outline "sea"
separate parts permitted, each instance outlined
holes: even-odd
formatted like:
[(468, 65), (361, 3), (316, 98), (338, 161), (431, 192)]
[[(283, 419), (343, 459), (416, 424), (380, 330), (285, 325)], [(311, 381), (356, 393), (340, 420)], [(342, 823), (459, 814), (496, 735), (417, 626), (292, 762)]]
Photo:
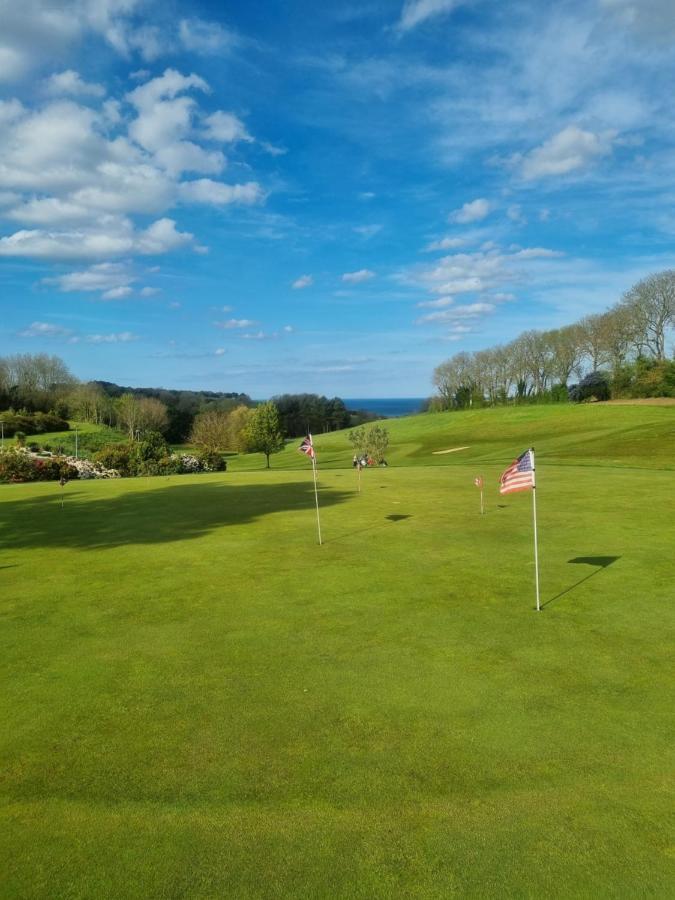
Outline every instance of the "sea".
[(364, 410), (385, 417), (397, 417), (411, 415), (420, 411), (426, 398), (342, 398), (348, 410)]

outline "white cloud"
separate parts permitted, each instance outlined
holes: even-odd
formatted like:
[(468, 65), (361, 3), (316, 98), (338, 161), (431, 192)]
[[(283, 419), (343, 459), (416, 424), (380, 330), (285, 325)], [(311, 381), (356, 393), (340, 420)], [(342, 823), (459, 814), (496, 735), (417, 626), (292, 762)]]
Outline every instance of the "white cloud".
[(253, 320), (245, 319), (237, 319), (233, 318), (223, 322), (221, 321), (213, 322), (216, 327), (229, 330), (247, 328), (255, 325), (257, 323)]
[(397, 27), (399, 31), (405, 32), (415, 27), (430, 18), (449, 13), (462, 4), (463, 0), (406, 0), (403, 7)]
[(46, 90), (48, 94), (55, 95), (88, 96), (101, 98), (105, 96), (106, 92), (105, 88), (101, 85), (96, 83), (90, 83), (83, 81), (79, 73), (71, 69), (50, 76), (46, 83)]
[(221, 356), (225, 354), (225, 348), (217, 348), (215, 351), (215, 355), (217, 356)]
[(203, 123), (203, 136), (208, 139), (225, 143), (231, 143), (239, 141), (251, 142), (253, 139), (248, 132), (245, 126), (238, 117), (231, 113), (224, 112), (219, 110), (204, 118)]
[(22, 337), (42, 337), (67, 338), (73, 334), (72, 330), (55, 324), (36, 321), (29, 326), (18, 334)]
[(563, 252), (545, 248), (536, 247), (530, 248), (516, 249), (513, 255), (514, 258), (530, 259), (543, 258), (554, 258), (564, 256)]
[(454, 298), (451, 296), (443, 296), (437, 299), (419, 302), (416, 304), (418, 308), (445, 308), (454, 304)]
[(0, 238), (0, 256), (61, 260), (117, 257), (130, 254), (155, 255), (167, 253), (192, 243), (192, 234), (178, 232), (174, 220), (166, 218), (158, 219), (144, 231), (136, 231), (129, 220), (110, 216), (98, 226), (93, 226), (87, 229), (75, 229), (64, 231), (35, 229), (18, 231), (11, 235)]
[(313, 276), (309, 274), (305, 274), (296, 279), (292, 284), (293, 289), (303, 289), (312, 286), (314, 282)]
[(161, 293), (161, 289), (154, 287), (146, 286), (139, 291), (139, 295), (144, 298), (151, 297)]
[(257, 332), (253, 333), (246, 333), (242, 335), (242, 339), (249, 340), (265, 340), (271, 337), (261, 330)]
[(450, 220), (461, 224), (467, 224), (482, 220), (491, 212), (491, 204), (484, 198), (480, 198), (466, 203), (459, 209), (450, 214)]
[(265, 199), (265, 192), (257, 182), (248, 182), (244, 184), (236, 184), (232, 185), (214, 181), (210, 179), (199, 179), (191, 181), (183, 182), (179, 188), (179, 195), (184, 201), (218, 206), (232, 204), (252, 205), (260, 203)]
[(122, 299), (132, 294), (132, 288), (128, 286), (121, 286), (112, 288), (101, 295), (101, 299), (106, 300), (113, 300)]
[(585, 169), (602, 157), (611, 153), (614, 132), (596, 134), (574, 126), (568, 126), (524, 156), (520, 164), (522, 177), (527, 181), (534, 180), (546, 177), (565, 175)]
[(375, 272), (367, 269), (362, 269), (357, 271), (343, 274), (341, 281), (354, 284), (362, 283), (375, 277)]
[(418, 324), (425, 324), (431, 322), (438, 322), (445, 323), (456, 319), (475, 318), (492, 312), (497, 308), (494, 304), (482, 302), (454, 307), (448, 310), (431, 313), (423, 316), (417, 320)]
[(127, 288), (136, 280), (130, 268), (126, 264), (106, 262), (94, 265), (85, 270), (67, 273), (53, 278), (45, 279), (45, 284), (56, 284), (61, 292), (107, 292)]
[(125, 343), (139, 340), (139, 336), (129, 331), (124, 332), (103, 334), (91, 334), (86, 336), (85, 340), (90, 343), (98, 344), (103, 343)]
[(292, 333), (294, 330), (293, 326), (289, 325), (285, 325), (284, 327), (283, 325), (283, 331), (286, 333)]
[(424, 248), (426, 252), (441, 251), (451, 249), (455, 249), (466, 244), (466, 239), (459, 237), (451, 237), (447, 236), (430, 243)]

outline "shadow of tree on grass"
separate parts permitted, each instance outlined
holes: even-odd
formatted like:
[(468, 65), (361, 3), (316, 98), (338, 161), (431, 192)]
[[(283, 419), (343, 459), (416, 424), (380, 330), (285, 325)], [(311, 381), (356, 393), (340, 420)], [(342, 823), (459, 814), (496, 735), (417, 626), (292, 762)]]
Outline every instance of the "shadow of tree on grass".
[[(63, 510), (59, 493), (0, 503), (0, 544), (5, 550), (34, 547), (69, 547), (85, 550), (117, 547), (134, 544), (150, 544), (198, 538), (217, 528), (251, 523), (267, 515), (281, 512), (313, 514), (314, 510), (314, 489), (311, 482), (245, 485), (211, 483), (205, 484), (173, 484), (148, 490), (130, 490), (108, 497), (92, 496), (83, 491), (69, 492)], [(352, 498), (351, 492), (324, 490), (320, 493), (322, 509)]]

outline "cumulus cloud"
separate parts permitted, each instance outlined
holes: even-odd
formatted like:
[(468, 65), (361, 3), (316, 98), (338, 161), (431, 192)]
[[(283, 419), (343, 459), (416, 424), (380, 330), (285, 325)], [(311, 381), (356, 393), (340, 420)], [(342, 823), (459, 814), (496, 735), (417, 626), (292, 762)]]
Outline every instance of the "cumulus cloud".
[(40, 229), (21, 230), (0, 239), (0, 257), (19, 257), (52, 260), (68, 260), (117, 257), (131, 254), (154, 255), (164, 254), (189, 244), (194, 240), (190, 233), (177, 231), (175, 220), (164, 218), (152, 223), (145, 231), (136, 231), (130, 221), (125, 219), (113, 219), (106, 223), (107, 227), (96, 227), (58, 231), (48, 231)]
[(106, 262), (94, 265), (84, 270), (70, 272), (51, 278), (45, 279), (43, 283), (56, 285), (61, 292), (95, 292), (108, 293), (118, 290), (129, 289), (136, 279), (130, 267), (126, 264)]
[(239, 141), (252, 142), (253, 139), (240, 119), (233, 114), (219, 110), (203, 119), (203, 136), (210, 140), (226, 143), (231, 143)]
[(367, 269), (362, 269), (357, 271), (343, 274), (342, 279), (343, 282), (355, 284), (361, 283), (369, 280), (375, 277), (375, 272)]
[[(227, 164), (220, 150), (206, 149), (197, 142), (206, 139), (202, 133), (202, 113), (190, 92), (208, 93), (209, 85), (199, 76), (166, 69), (162, 75), (149, 79), (127, 94), (127, 108), (109, 97), (96, 109), (61, 96), (31, 110), (16, 100), (0, 101), (0, 193), (6, 217), (22, 225), (20, 230), (0, 237), (0, 255), (45, 259), (106, 258), (130, 254), (166, 253), (192, 242), (192, 236), (181, 232), (165, 215), (144, 231), (135, 227), (130, 215), (160, 215), (178, 204), (240, 205), (247, 206), (264, 203), (267, 194), (257, 181), (229, 185), (209, 177), (182, 181), (183, 172), (215, 174)], [(246, 140), (247, 135), (237, 118), (206, 117), (222, 138)], [(66, 70), (55, 77), (59, 89), (77, 91), (85, 84), (73, 70)], [(206, 249), (192, 244), (196, 253)], [(114, 137), (108, 137), (112, 123)]]
[(459, 209), (450, 214), (450, 220), (461, 224), (467, 224), (483, 220), (491, 212), (491, 204), (484, 198), (480, 198), (466, 203)]
[(611, 153), (614, 132), (597, 134), (570, 124), (540, 146), (535, 148), (523, 157), (520, 163), (521, 176), (527, 181), (579, 172), (587, 168), (602, 157)]
[(292, 288), (297, 289), (303, 289), (312, 286), (314, 282), (313, 276), (309, 274), (305, 274), (296, 279), (292, 284)]
[(106, 92), (105, 88), (101, 84), (84, 82), (79, 73), (73, 70), (67, 70), (51, 75), (47, 80), (45, 88), (47, 93), (53, 95), (89, 96), (101, 98), (105, 96)]
[(198, 179), (181, 183), (179, 190), (179, 194), (182, 199), (187, 202), (205, 204), (217, 206), (233, 204), (250, 205), (258, 204), (264, 201), (266, 194), (258, 182), (249, 182), (242, 184), (227, 184), (209, 179)]

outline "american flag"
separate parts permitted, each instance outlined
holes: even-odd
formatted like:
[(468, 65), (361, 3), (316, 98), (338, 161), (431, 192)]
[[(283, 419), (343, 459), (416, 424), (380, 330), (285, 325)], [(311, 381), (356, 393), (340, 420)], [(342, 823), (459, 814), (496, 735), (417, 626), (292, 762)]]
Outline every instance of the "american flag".
[(526, 490), (535, 486), (534, 473), (534, 457), (532, 449), (528, 449), (503, 472), (500, 479), (500, 494), (506, 494)]
[(483, 488), (483, 477), (481, 476), (477, 476), (474, 480), (474, 482), (475, 486), (481, 489)]
[(313, 446), (312, 437), (309, 433), (303, 440), (301, 444), (298, 449), (299, 451), (304, 453), (312, 459), (315, 459), (315, 452)]

